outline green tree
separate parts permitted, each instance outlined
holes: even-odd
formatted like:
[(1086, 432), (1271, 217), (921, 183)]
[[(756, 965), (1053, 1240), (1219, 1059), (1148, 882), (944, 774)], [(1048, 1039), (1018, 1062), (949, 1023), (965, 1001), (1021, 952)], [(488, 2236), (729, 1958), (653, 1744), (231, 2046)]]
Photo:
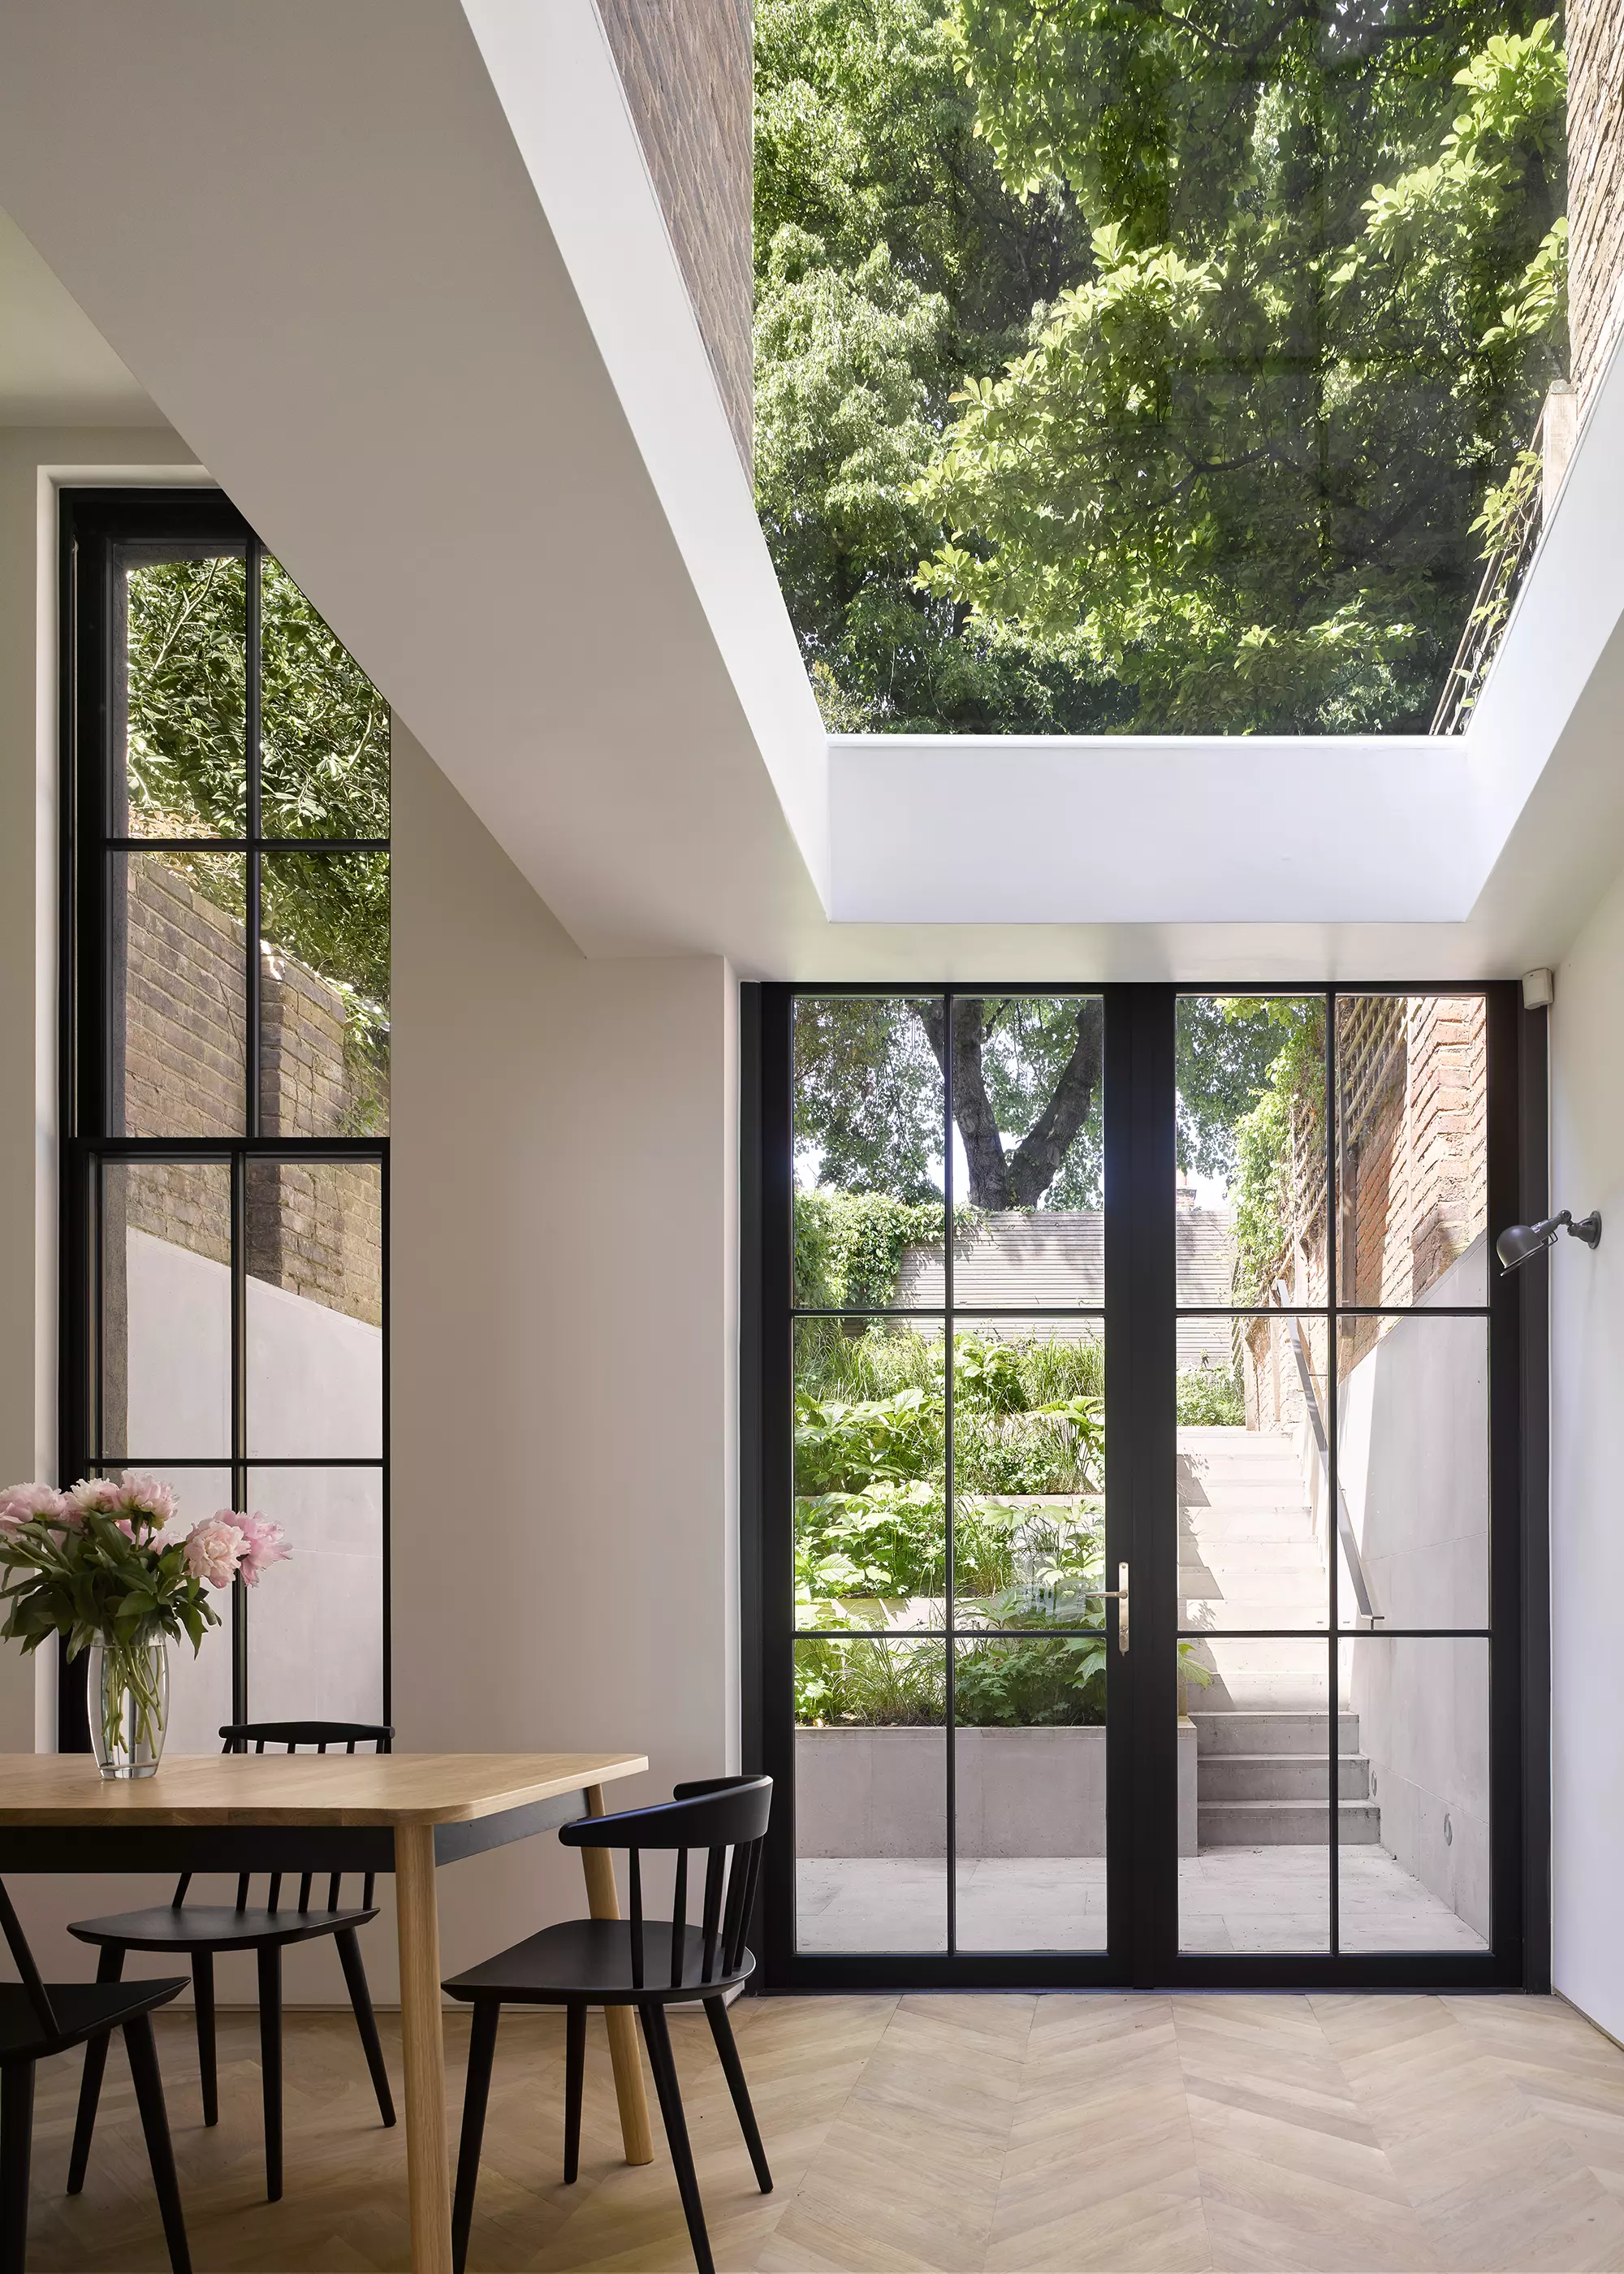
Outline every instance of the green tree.
[[(136, 567), (128, 573), (126, 797), (132, 834), (199, 840), (198, 855), (171, 856), (206, 895), (242, 915), (242, 861), (205, 851), (208, 839), (243, 835), (246, 826), (244, 562), (230, 556)], [(267, 560), (261, 588), (261, 825), (264, 834), (295, 839), (387, 838), (389, 828), (389, 712), (382, 697), (279, 564)], [(264, 937), (318, 972), (346, 997), (357, 1040), (376, 1043), (387, 1028), (390, 953), (388, 855), (283, 852), (265, 856), (262, 884)]]
[(1565, 357), (1561, 186), (1566, 67), (1553, 24), (1468, 0), (1415, 10), (1375, 0), (1331, 16), (1314, 0), (1205, 0), (1177, 11), (1101, 0), (958, 0), (945, 37), (977, 98), (979, 126), (1012, 193), (1036, 196), (1057, 177), (1091, 222), (1091, 275), (1033, 310), (1024, 348), (996, 377), (972, 377), (915, 496), (947, 531), (920, 582), (991, 635), (1041, 642), (1132, 689), (1139, 729), (1380, 730), (1425, 726), (1477, 577), (1474, 519), (1530, 428), (1539, 396)]
[(763, 524), (827, 722), (840, 730), (1088, 731), (1126, 720), (1132, 706), (1097, 666), (1047, 642), (970, 620), (967, 607), (921, 591), (916, 567), (939, 537), (939, 521), (914, 498), (965, 371), (991, 368), (1019, 348), (1034, 305), (1086, 272), (1088, 242), (1069, 193), (1055, 181), (1030, 198), (1010, 195), (976, 127), (974, 98), (954, 68), (942, 0), (763, 0), (757, 10), (756, 99), (756, 486)]

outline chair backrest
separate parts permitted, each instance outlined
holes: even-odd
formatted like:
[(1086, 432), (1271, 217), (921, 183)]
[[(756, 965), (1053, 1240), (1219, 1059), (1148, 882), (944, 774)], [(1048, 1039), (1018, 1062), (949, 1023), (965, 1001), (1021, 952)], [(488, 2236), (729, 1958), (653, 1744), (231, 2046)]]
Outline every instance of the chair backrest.
[[(357, 1744), (371, 1744), (377, 1754), (390, 1751), (395, 1731), (392, 1726), (313, 1721), (249, 1723), (221, 1725), (223, 1754), (266, 1751), (267, 1744), (292, 1754), (305, 1746), (322, 1755), (340, 1746), (348, 1756), (355, 1754)], [(236, 1908), (240, 1911), (246, 1909), (252, 1874), (241, 1873), (238, 1878)], [(334, 1873), (329, 1878), (328, 1909), (339, 1909), (342, 1874)], [(270, 1874), (267, 1909), (279, 1909), (282, 1873)], [(298, 1910), (307, 1913), (313, 1874), (301, 1874)], [(172, 1899), (172, 1908), (182, 1908), (192, 1873), (182, 1873)], [(375, 1875), (367, 1873), (364, 1881), (363, 1908), (372, 1907)]]
[(4, 1883), (0, 1881), (0, 1926), (35, 2015), (49, 2037), (61, 2035), (56, 2016), (29, 1946)]
[[(644, 1921), (640, 1858), (643, 1850), (675, 1850), (671, 1945), (671, 1987), (702, 1987), (738, 1971), (756, 1894), (771, 1802), (772, 1780), (766, 1776), (736, 1776), (684, 1782), (674, 1787), (673, 1802), (612, 1815), (577, 1819), (560, 1827), (560, 1841), (577, 1847), (621, 1849), (628, 1853), (630, 1949), (634, 1987), (646, 1987), (644, 1977)], [(688, 1985), (683, 1976), (689, 1851), (703, 1849), (708, 1852), (701, 1920), (702, 1962), (698, 1983)]]

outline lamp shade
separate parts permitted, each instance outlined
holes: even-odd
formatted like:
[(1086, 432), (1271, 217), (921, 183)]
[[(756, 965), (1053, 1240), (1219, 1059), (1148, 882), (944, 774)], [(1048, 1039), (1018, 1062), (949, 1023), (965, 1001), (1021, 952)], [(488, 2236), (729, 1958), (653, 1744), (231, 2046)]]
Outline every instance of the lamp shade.
[(1552, 1223), (1534, 1225), (1515, 1224), (1506, 1229), (1496, 1239), (1496, 1253), (1502, 1266), (1507, 1271), (1515, 1269), (1547, 1247), (1554, 1239), (1557, 1226)]

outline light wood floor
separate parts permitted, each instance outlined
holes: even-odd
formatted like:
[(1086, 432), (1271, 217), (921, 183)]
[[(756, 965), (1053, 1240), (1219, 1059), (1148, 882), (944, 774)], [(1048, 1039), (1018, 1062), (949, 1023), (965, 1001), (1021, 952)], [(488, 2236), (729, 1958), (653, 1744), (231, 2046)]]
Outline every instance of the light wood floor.
[[(1560, 2001), (1519, 1998), (1094, 1994), (759, 1999), (733, 2009), (777, 2188), (757, 2195), (702, 2018), (673, 2018), (691, 2128), (718, 2268), (808, 2274), (819, 2270), (1624, 2269), (1624, 2054)], [(222, 2014), (222, 2127), (202, 2128), (188, 2016), (157, 2017), (196, 2268), (365, 2270), (408, 2267), (402, 2134), (381, 2132), (349, 2017), (289, 2016), (286, 2198), (264, 2203), (253, 2017)], [(549, 2016), (509, 2014), (500, 2043), (470, 2263), (475, 2270), (690, 2267), (665, 2152), (643, 2171), (621, 2163), (602, 2022), (591, 2023), (581, 2181), (560, 2185), (562, 2025)], [(124, 2057), (114, 2052), (86, 2193), (63, 2196), (79, 2062), (71, 2057), (41, 2070), (30, 2267), (138, 2270), (165, 2263)], [(467, 2027), (459, 2014), (450, 2021), (454, 2127)], [(383, 2017), (391, 2064), (398, 2078), (398, 2037)]]

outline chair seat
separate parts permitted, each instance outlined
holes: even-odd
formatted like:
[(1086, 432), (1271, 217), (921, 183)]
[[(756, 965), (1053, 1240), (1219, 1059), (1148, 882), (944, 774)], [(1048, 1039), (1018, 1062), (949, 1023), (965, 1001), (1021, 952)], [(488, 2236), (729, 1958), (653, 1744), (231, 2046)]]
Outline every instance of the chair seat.
[(746, 1980), (755, 1971), (755, 1957), (746, 1948), (736, 1970), (721, 1972), (714, 1942), (711, 1974), (706, 1975), (704, 1939), (698, 1927), (684, 1928), (680, 1982), (672, 1984), (672, 1922), (644, 1921), (643, 1984), (634, 1984), (629, 1922), (585, 1919), (554, 1924), (443, 1984), (447, 1993), (464, 2001), (494, 1997), (505, 2002), (557, 2003), (577, 1998), (605, 2003), (674, 2002), (721, 1994)]
[(178, 1908), (168, 1905), (72, 1923), (68, 1931), (79, 1939), (91, 1944), (115, 1944), (150, 1952), (222, 1951), (268, 1944), (288, 1944), (364, 1925), (377, 1916), (376, 1908), (332, 1909), (313, 1907), (303, 1913), (292, 1907), (276, 1909), (188, 1904)]
[(189, 1985), (184, 1977), (146, 1980), (126, 1984), (49, 1984), (45, 1989), (59, 2025), (55, 2036), (46, 2033), (24, 1987), (19, 1984), (0, 1984), (0, 2061), (45, 2057), (64, 2051), (172, 1999)]

